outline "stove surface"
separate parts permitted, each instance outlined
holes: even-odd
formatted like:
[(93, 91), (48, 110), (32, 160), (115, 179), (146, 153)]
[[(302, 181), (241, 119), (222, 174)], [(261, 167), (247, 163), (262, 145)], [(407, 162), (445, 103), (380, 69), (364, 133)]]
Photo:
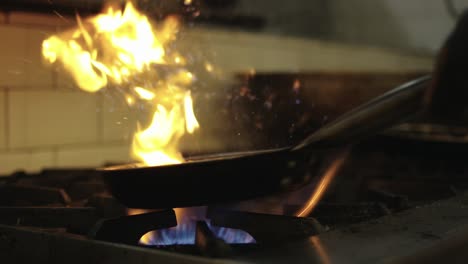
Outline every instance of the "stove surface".
[[(464, 159), (466, 152), (464, 144), (424, 142), (385, 136), (378, 136), (355, 145), (342, 168), (317, 206), (305, 217), (293, 216), (301, 206), (295, 199), (283, 199), (279, 213), (271, 214), (252, 201), (242, 202), (257, 210), (250, 211), (240, 206), (209, 206), (204, 208), (204, 217), (192, 223), (193, 242), (186, 244), (141, 244), (141, 237), (153, 229), (161, 236), (181, 224), (172, 209), (128, 215), (128, 210), (109, 193), (98, 171), (85, 169), (49, 169), (36, 174), (16, 173), (0, 179), (0, 258), (8, 263), (154, 263), (158, 261), (165, 263), (391, 263), (465, 263), (468, 256), (467, 250), (459, 250), (468, 244), (468, 192)], [(254, 239), (256, 243), (230, 243), (220, 235), (219, 229), (243, 230)]]

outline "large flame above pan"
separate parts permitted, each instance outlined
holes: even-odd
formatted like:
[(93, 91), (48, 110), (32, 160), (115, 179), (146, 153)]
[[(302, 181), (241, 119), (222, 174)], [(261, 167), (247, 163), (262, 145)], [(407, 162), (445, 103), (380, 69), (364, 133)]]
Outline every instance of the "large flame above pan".
[(72, 77), (80, 89), (89, 92), (96, 92), (106, 87), (116, 86), (125, 90), (127, 103), (132, 106), (139, 102), (151, 105), (154, 110), (150, 125), (145, 126), (139, 125), (132, 144), (132, 156), (146, 165), (161, 165), (179, 163), (184, 161), (178, 149), (179, 141), (186, 132), (193, 133), (199, 126), (193, 111), (193, 104), (191, 95), (187, 88), (191, 85), (194, 79), (193, 74), (184, 68), (185, 60), (181, 55), (174, 51), (170, 51), (169, 46), (176, 38), (179, 27), (178, 19), (169, 16), (161, 25), (154, 24), (147, 16), (140, 13), (130, 1), (123, 10), (114, 6), (109, 6), (99, 15), (83, 20), (77, 16), (77, 27), (50, 37), (42, 43), (42, 54), (48, 63), (60, 63), (63, 67)]

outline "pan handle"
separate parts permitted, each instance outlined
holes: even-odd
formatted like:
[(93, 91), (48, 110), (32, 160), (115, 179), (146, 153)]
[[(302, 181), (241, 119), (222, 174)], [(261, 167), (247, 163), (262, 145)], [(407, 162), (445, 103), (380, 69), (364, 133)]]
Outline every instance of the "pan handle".
[(305, 149), (311, 147), (331, 147), (349, 143), (360, 138), (374, 134), (396, 123), (410, 118), (423, 111), (423, 99), (424, 93), (430, 82), (432, 76), (424, 76), (397, 87), (341, 116), (332, 122), (324, 126), (301, 142), (300, 144), (293, 148), (294, 151)]

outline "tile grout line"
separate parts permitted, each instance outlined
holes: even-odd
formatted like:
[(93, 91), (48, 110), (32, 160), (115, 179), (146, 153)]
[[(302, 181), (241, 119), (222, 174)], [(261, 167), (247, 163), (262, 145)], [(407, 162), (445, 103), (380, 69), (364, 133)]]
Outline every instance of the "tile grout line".
[(5, 125), (4, 127), (5, 131), (4, 137), (5, 143), (5, 147), (7, 151), (10, 150), (10, 104), (10, 91), (9, 89), (5, 89), (4, 94), (4, 119)]
[(56, 149), (57, 151), (62, 150), (80, 149), (84, 149), (96, 147), (105, 147), (103, 148), (112, 147), (118, 147), (123, 145), (127, 145), (130, 143), (127, 141), (114, 140), (116, 141), (99, 142), (97, 141), (82, 142), (80, 143), (74, 143), (54, 145), (45, 145), (25, 147), (20, 147), (14, 148), (7, 150), (5, 148), (5, 152), (13, 153), (16, 152), (24, 152), (31, 151), (36, 152), (40, 151), (44, 149)]
[(53, 146), (52, 149), (52, 161), (53, 167), (59, 166), (58, 165), (58, 151), (59, 151), (57, 146)]

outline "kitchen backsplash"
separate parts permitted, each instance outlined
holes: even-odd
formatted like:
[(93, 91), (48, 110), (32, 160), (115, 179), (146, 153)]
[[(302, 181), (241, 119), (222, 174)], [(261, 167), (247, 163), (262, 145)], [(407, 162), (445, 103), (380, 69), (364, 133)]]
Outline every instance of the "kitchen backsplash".
[[(0, 174), (6, 174), (18, 170), (36, 171), (46, 167), (79, 167), (100, 166), (107, 162), (125, 162), (130, 160), (129, 146), (133, 124), (127, 107), (121, 101), (106, 93), (90, 94), (80, 91), (66, 74), (55, 68), (44, 64), (40, 54), (42, 40), (54, 33), (74, 25), (73, 18), (15, 12), (7, 14), (0, 12), (0, 59)], [(294, 38), (282, 39), (269, 35), (224, 31), (217, 29), (194, 29), (186, 33), (187, 50), (198, 45), (208, 52), (215, 66), (225, 71), (226, 75), (254, 69), (258, 72), (369, 71), (389, 72), (410, 70), (419, 71), (431, 70), (432, 58), (404, 55), (391, 51), (362, 47), (351, 46)], [(208, 147), (214, 149), (220, 148), (221, 142), (213, 142)]]

